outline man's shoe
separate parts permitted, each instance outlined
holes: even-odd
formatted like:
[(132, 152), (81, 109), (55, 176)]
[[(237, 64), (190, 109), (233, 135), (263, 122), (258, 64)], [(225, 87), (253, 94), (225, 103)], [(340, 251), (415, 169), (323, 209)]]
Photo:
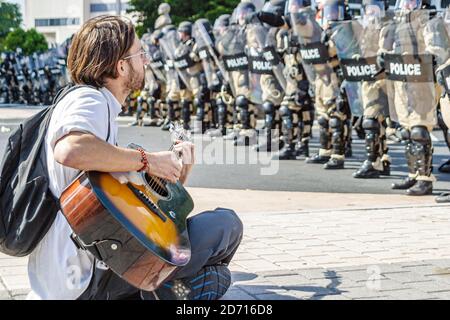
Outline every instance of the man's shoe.
[(353, 177), (355, 178), (366, 179), (379, 178), (381, 171), (375, 169), (372, 164), (373, 163), (368, 160), (367, 159), (357, 171), (353, 173)]
[(397, 190), (406, 190), (414, 186), (417, 182), (417, 180), (409, 177), (407, 177), (402, 181), (397, 183), (393, 183), (391, 187), (392, 189)]
[(442, 193), (442, 194), (437, 197), (436, 196), (435, 202), (440, 203), (449, 203), (450, 201), (450, 193)]
[(331, 158), (330, 159), (327, 163), (324, 164), (324, 169), (334, 170), (335, 169), (344, 169), (344, 160), (341, 159)]
[(153, 291), (154, 296), (159, 300), (219, 300), (226, 292), (231, 284), (231, 274), (227, 266), (223, 265), (214, 265), (204, 267), (195, 275), (191, 277), (183, 279), (169, 281), (163, 284), (157, 290)]
[(305, 162), (309, 164), (323, 164), (327, 163), (330, 159), (330, 157), (328, 156), (322, 156), (318, 154), (316, 154), (311, 157), (306, 159), (306, 161)]
[(412, 187), (410, 188), (406, 191), (407, 196), (408, 195), (415, 196), (419, 196), (428, 195), (432, 194), (433, 188), (433, 183), (430, 181), (425, 181), (421, 180)]

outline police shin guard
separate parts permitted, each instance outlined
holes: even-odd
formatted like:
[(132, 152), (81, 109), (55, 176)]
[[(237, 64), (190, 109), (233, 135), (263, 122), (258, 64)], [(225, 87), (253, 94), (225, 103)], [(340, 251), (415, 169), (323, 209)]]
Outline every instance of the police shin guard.
[(293, 141), (293, 129), (294, 131), (292, 120), (292, 112), (288, 107), (284, 105), (280, 107), (280, 115), (282, 122), (282, 130), (283, 134), (282, 139), (284, 143), (282, 148), (277, 155), (274, 156), (274, 158), (278, 158), (280, 160), (296, 160), (295, 144)]
[(250, 117), (249, 106), (247, 98), (243, 96), (238, 96), (235, 103), (239, 117), (242, 127), (242, 129), (250, 129)]
[(379, 178), (381, 171), (374, 168), (373, 164), (381, 158), (380, 149), (380, 125), (377, 119), (369, 118), (365, 118), (362, 124), (362, 127), (365, 132), (365, 144), (366, 154), (367, 158), (362, 165), (353, 175), (354, 178)]
[(324, 165), (324, 169), (343, 169), (344, 167), (345, 152), (344, 127), (344, 122), (338, 118), (332, 117), (329, 122), (332, 133), (332, 156), (328, 162)]
[(417, 178), (418, 182), (412, 187), (407, 190), (408, 195), (418, 196), (431, 194), (433, 189), (433, 179), (431, 175), (432, 171), (432, 155), (433, 151), (431, 138), (427, 128), (423, 126), (416, 126), (411, 129), (412, 151), (413, 156), (416, 164), (418, 177)]
[[(328, 119), (322, 116), (318, 118), (319, 130), (320, 151), (316, 154), (311, 157), (306, 159), (306, 163), (318, 164), (322, 164), (326, 163), (330, 160), (331, 152), (331, 139), (329, 129), (329, 124)], [(322, 154), (326, 152), (328, 154)]]
[(166, 131), (169, 130), (171, 123), (174, 123), (176, 120), (176, 113), (175, 109), (178, 102), (172, 100), (168, 100), (167, 102), (168, 112), (167, 117), (161, 129)]
[(302, 112), (299, 112), (298, 117), (299, 117), (299, 121), (297, 125), (298, 129), (297, 143), (295, 147), (296, 157), (299, 161), (303, 155), (305, 158), (309, 157), (309, 134), (305, 132), (305, 127), (306, 125), (302, 116)]
[(258, 143), (258, 144), (255, 149), (258, 152), (262, 151), (271, 152), (272, 150), (273, 137), (272, 136), (272, 130), (275, 129), (275, 112), (276, 112), (274, 104), (268, 101), (265, 101), (262, 106), (265, 116), (265, 122), (264, 127), (266, 137), (266, 141)]
[(402, 140), (405, 141), (405, 157), (407, 162), (408, 168), (408, 176), (402, 181), (398, 183), (392, 183), (392, 189), (397, 190), (405, 190), (410, 188), (414, 186), (417, 182), (416, 178), (417, 174), (417, 168), (414, 154), (413, 153), (413, 144), (411, 140), (411, 136), (409, 130), (403, 128), (401, 131)]
[(183, 128), (186, 130), (190, 130), (190, 119), (191, 115), (190, 106), (191, 102), (189, 101), (184, 100), (181, 104), (182, 111), (181, 109), (183, 124)]
[(149, 111), (148, 111), (150, 119), (150, 121), (148, 125), (144, 125), (147, 126), (158, 126), (159, 122), (156, 113), (156, 99), (153, 97), (149, 97), (147, 100), (148, 105), (149, 107)]
[(137, 102), (136, 121), (135, 121), (129, 125), (131, 126), (142, 126), (143, 124), (143, 99), (142, 97), (138, 97)]
[(251, 137), (247, 135), (249, 129), (251, 129), (250, 122), (250, 114), (248, 100), (243, 96), (238, 96), (236, 99), (236, 106), (238, 113), (242, 131), (240, 132), (239, 136), (234, 142), (234, 146), (247, 146), (251, 144)]
[(194, 105), (196, 108), (196, 120), (194, 126), (194, 128), (192, 133), (198, 134), (199, 133), (203, 134), (206, 130), (205, 116), (205, 105), (204, 101), (200, 100), (199, 98), (195, 98), (194, 101)]

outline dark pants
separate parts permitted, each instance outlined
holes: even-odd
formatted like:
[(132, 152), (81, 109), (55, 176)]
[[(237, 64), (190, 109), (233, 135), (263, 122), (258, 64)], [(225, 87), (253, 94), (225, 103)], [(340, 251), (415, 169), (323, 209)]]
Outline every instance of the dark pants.
[[(196, 275), (204, 266), (221, 265), (228, 265), (235, 253), (241, 241), (243, 233), (243, 224), (234, 211), (228, 209), (218, 208), (212, 211), (207, 211), (187, 219), (187, 226), (191, 247), (191, 258), (189, 262), (186, 266), (180, 267), (172, 274), (168, 280), (183, 279), (187, 279)], [(95, 262), (93, 275), (88, 288), (77, 300), (113, 300), (136, 299), (150, 299), (152, 295), (150, 295), (132, 286), (109, 269), (105, 270), (98, 267)]]

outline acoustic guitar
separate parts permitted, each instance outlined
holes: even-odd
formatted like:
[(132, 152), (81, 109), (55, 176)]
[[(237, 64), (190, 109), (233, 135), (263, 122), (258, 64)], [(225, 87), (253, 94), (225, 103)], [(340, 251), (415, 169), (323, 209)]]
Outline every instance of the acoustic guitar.
[[(172, 183), (160, 178), (139, 172), (116, 173), (90, 172), (83, 172), (65, 189), (60, 198), (61, 210), (74, 232), (72, 239), (77, 247), (91, 252), (95, 257), (103, 262), (126, 281), (137, 288), (147, 291), (155, 290), (177, 267), (186, 265), (191, 257), (190, 244), (185, 220), (194, 207), (193, 200), (180, 182)], [(178, 125), (171, 130), (173, 143), (170, 150), (174, 150), (175, 140), (189, 141), (189, 135)], [(129, 148), (137, 149), (139, 146), (130, 143)]]

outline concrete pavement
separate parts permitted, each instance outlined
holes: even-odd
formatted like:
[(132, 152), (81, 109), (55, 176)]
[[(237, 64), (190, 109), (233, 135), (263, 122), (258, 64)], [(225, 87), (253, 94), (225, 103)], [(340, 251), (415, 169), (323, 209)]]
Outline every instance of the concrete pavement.
[[(233, 285), (223, 299), (323, 299), (450, 299), (450, 205), (437, 205), (432, 197), (410, 197), (399, 194), (387, 194), (389, 181), (385, 181), (377, 195), (369, 191), (369, 186), (381, 182), (350, 179), (348, 170), (335, 173), (337, 179), (345, 176), (337, 186), (323, 174), (323, 170), (316, 166), (308, 167), (309, 173), (305, 173), (306, 166), (297, 162), (283, 162), (281, 168), (286, 174), (267, 178), (265, 188), (255, 189), (251, 187), (261, 183), (260, 177), (254, 176), (245, 168), (238, 172), (233, 165), (218, 176), (212, 176), (210, 172), (217, 172), (219, 167), (204, 167), (192, 173), (199, 178), (190, 184), (189, 191), (195, 202), (195, 213), (217, 207), (232, 207), (240, 216), (244, 224), (244, 239), (230, 267), (233, 275)], [(0, 299), (23, 299), (29, 291), (29, 283), (26, 266), (28, 258), (14, 258), (0, 254)], [(38, 110), (0, 109), (0, 128), (2, 122), (7, 123), (7, 128)], [(148, 139), (149, 135), (160, 133), (159, 129), (142, 132), (136, 127), (126, 138), (132, 137), (155, 151), (155, 145), (148, 146), (149, 140), (159, 143), (156, 150), (167, 144), (166, 138)], [(442, 190), (450, 190), (450, 184), (444, 176), (438, 187)], [(443, 161), (449, 154), (441, 145), (438, 155)], [(303, 184), (316, 182), (315, 192), (310, 192)], [(294, 171), (297, 177), (290, 182), (292, 187), (284, 187)], [(120, 118), (121, 126), (125, 126), (133, 118)], [(400, 157), (396, 170), (403, 174)], [(342, 193), (341, 190), (353, 190), (358, 193)], [(361, 160), (357, 157), (355, 164)]]
[[(285, 299), (450, 299), (450, 231), (449, 206), (435, 204), (433, 197), (413, 198), (401, 195), (384, 196), (386, 201), (380, 206), (381, 198), (357, 195), (327, 194), (329, 201), (324, 205), (323, 194), (270, 192), (271, 197), (288, 197), (296, 202), (304, 198), (297, 209), (289, 202), (281, 206), (267, 200), (259, 203), (252, 199), (267, 199), (268, 195), (265, 191), (240, 191), (222, 190), (230, 196), (219, 198), (220, 190), (190, 188), (189, 191), (195, 200), (197, 212), (218, 206), (232, 207), (237, 211), (244, 224), (244, 239), (230, 266), (233, 276), (233, 285), (224, 299), (264, 300)], [(0, 255), (0, 299), (23, 299), (29, 288), (26, 266), (27, 258), (13, 258)], [(256, 204), (250, 208), (248, 201)]]

